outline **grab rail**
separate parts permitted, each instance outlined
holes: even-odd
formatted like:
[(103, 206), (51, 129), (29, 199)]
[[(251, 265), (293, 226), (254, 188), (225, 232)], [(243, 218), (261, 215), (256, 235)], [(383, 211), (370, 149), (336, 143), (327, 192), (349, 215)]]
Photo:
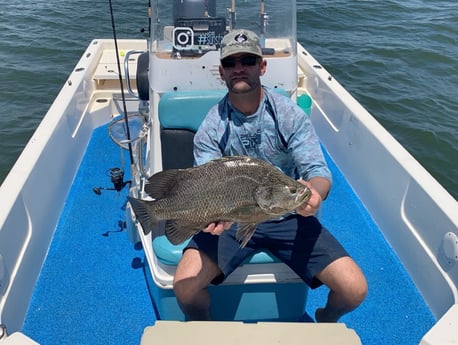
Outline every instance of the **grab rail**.
[(134, 93), (133, 89), (132, 89), (130, 81), (129, 64), (129, 60), (131, 55), (137, 54), (141, 54), (145, 52), (144, 50), (131, 50), (126, 53), (124, 60), (124, 65), (126, 84), (127, 90), (130, 95), (138, 99), (140, 98), (138, 94)]

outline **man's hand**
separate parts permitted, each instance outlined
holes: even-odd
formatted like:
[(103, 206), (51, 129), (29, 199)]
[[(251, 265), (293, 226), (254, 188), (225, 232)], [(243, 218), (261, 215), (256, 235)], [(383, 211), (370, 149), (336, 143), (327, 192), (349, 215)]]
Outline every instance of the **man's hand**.
[(312, 194), (309, 200), (305, 203), (298, 207), (296, 210), (297, 213), (305, 217), (315, 215), (320, 208), (322, 202), (326, 197), (329, 191), (330, 187), (330, 182), (326, 179), (319, 177), (313, 177), (310, 181), (298, 180), (298, 182), (310, 188)]
[(221, 221), (216, 222), (211, 223), (202, 231), (210, 233), (213, 235), (221, 235), (223, 231), (227, 230), (232, 226), (233, 222)]

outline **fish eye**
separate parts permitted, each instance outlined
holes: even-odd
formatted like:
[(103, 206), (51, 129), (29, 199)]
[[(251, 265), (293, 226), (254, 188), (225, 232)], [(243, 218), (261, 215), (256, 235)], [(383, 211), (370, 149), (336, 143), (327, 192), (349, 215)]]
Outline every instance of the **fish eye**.
[(291, 187), (289, 188), (291, 193), (296, 193), (297, 192), (297, 188), (295, 187)]

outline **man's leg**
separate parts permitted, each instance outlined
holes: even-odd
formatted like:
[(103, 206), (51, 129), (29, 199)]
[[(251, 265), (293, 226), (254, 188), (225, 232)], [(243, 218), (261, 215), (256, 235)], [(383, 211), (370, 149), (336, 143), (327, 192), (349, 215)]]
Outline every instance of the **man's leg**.
[(174, 291), (181, 309), (188, 320), (210, 320), (210, 296), (207, 288), (215, 277), (220, 276), (221, 272), (217, 265), (205, 254), (193, 248), (188, 248), (183, 254), (182, 258), (179, 263), (174, 278)]
[(368, 289), (366, 280), (361, 270), (353, 260), (349, 257), (343, 257), (334, 261), (319, 273), (316, 276), (321, 282), (327, 286), (330, 290), (326, 307), (317, 309), (315, 316), (316, 322), (337, 322), (340, 317), (356, 308), (361, 304), (365, 297)]

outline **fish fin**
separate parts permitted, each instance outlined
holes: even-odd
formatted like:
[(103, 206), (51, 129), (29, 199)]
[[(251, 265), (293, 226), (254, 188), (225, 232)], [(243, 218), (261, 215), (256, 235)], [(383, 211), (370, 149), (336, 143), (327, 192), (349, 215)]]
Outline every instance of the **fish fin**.
[(157, 200), (162, 199), (169, 195), (173, 189), (177, 182), (178, 176), (181, 170), (179, 169), (171, 169), (159, 172), (150, 177), (144, 189), (147, 194), (153, 198)]
[(167, 238), (172, 244), (176, 245), (181, 244), (200, 231), (200, 229), (195, 229), (188, 227), (190, 226), (181, 225), (178, 221), (168, 220), (165, 225), (165, 234)]
[(158, 219), (153, 216), (151, 210), (151, 205), (155, 201), (148, 201), (135, 198), (128, 196), (127, 198), (134, 212), (137, 219), (140, 223), (143, 229), (144, 234), (146, 235), (151, 232), (154, 226), (158, 223)]
[(256, 229), (256, 223), (245, 223), (239, 225), (236, 235), (236, 239), (241, 243), (240, 247), (242, 248), (246, 246), (246, 245), (249, 241), (254, 233)]

